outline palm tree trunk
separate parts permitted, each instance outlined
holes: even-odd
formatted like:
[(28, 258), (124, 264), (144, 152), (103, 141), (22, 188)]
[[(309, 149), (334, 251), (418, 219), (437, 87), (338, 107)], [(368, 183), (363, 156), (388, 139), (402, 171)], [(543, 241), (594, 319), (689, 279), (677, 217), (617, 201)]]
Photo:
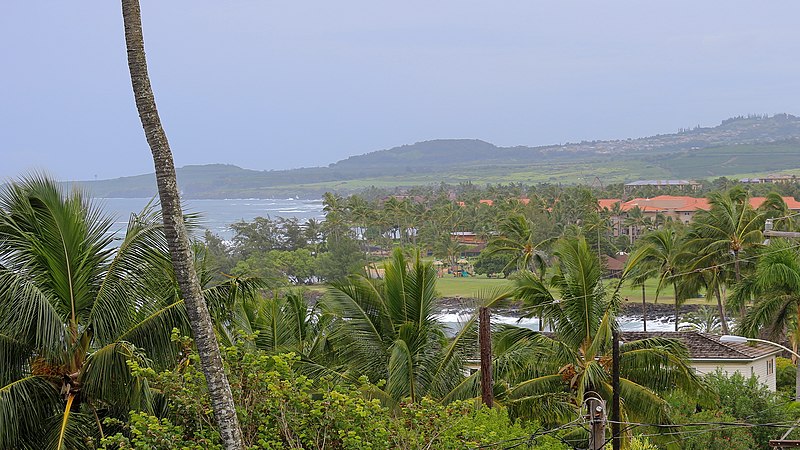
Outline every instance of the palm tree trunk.
[[(800, 361), (796, 366), (796, 376), (795, 397), (795, 401), (800, 402)], [(798, 305), (797, 314), (797, 327), (800, 327), (800, 305)], [(796, 339), (792, 340), (796, 343)], [(797, 332), (797, 330), (794, 331)], [(795, 345), (797, 344), (792, 344)]]
[(646, 288), (643, 282), (642, 285), (642, 292), (643, 314), (643, 331), (646, 332), (647, 330), (647, 314), (646, 293)]
[(675, 332), (679, 331), (679, 302), (677, 290), (677, 286), (675, 282), (673, 282), (674, 303), (675, 325)]
[(137, 110), (153, 157), (166, 236), (175, 273), (187, 310), (201, 362), (201, 366), (207, 380), (209, 395), (224, 447), (228, 449), (242, 449), (242, 436), (229, 384), (223, 368), (223, 364), (210, 315), (208, 311), (194, 267), (187, 231), (184, 223), (172, 154), (158, 114), (147, 68), (142, 30), (139, 0), (122, 0), (122, 7), (128, 63)]
[[(741, 280), (740, 268), (739, 251), (734, 251), (734, 260), (735, 276), (737, 285)], [(746, 303), (744, 300), (740, 306), (739, 316), (740, 314), (740, 320), (743, 320), (746, 314)]]
[(724, 307), (719, 286), (715, 286), (713, 290), (713, 294), (714, 294), (717, 300), (718, 311), (719, 313), (722, 330), (723, 334), (729, 334), (729, 330), (728, 326)]

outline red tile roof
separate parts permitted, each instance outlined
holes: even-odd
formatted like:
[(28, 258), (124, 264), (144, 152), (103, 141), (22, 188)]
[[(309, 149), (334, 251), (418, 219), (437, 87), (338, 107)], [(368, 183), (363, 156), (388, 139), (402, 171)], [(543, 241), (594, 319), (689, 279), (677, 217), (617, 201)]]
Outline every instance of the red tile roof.
[[(683, 212), (690, 212), (710, 209), (710, 205), (708, 199), (685, 196), (680, 196), (661, 195), (651, 198), (635, 198), (620, 204), (622, 211), (626, 212), (638, 206), (644, 212), (666, 212), (670, 211)], [(620, 202), (620, 199), (598, 199), (598, 205), (600, 209), (606, 208), (610, 210), (616, 202)], [(800, 211), (800, 202), (791, 197), (782, 197), (789, 209)], [(752, 197), (749, 201), (754, 208), (758, 208), (765, 201), (765, 197)]]
[(611, 210), (614, 206), (614, 204), (620, 203), (622, 199), (598, 199), (599, 210), (600, 209), (607, 209)]

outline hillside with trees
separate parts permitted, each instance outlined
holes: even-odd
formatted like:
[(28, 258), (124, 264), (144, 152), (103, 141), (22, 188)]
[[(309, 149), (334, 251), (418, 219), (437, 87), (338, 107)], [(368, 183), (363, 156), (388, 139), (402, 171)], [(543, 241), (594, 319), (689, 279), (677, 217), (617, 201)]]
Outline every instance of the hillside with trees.
[[(584, 184), (624, 182), (636, 179), (704, 179), (725, 176), (747, 176), (777, 172), (785, 173), (800, 170), (800, 118), (785, 113), (772, 116), (750, 116), (731, 118), (714, 127), (685, 129), (675, 133), (635, 139), (594, 141), (537, 147), (500, 147), (477, 139), (449, 139), (426, 141), (351, 157), (324, 167), (263, 171), (251, 170), (223, 164), (182, 167), (176, 173), (186, 198), (262, 198), (297, 196), (319, 198), (326, 192), (352, 193), (370, 187), (406, 187), (429, 184), (470, 182), (479, 184), (520, 182), (530, 184), (551, 182)], [(149, 197), (155, 194), (152, 174), (105, 180), (80, 182), (95, 195), (101, 197)]]

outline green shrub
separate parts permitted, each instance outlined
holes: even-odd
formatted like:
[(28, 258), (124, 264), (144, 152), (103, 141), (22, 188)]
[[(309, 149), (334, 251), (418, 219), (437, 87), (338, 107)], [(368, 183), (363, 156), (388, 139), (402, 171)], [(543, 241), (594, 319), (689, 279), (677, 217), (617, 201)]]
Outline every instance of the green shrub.
[[(387, 449), (400, 448), (463, 449), (501, 442), (519, 444), (518, 449), (562, 450), (567, 448), (551, 437), (539, 437), (529, 446), (527, 440), (534, 431), (511, 421), (504, 407), (486, 408), (475, 402), (454, 402), (446, 405), (427, 399), (411, 404), (400, 404), (390, 410), (370, 395), (381, 391), (363, 379), (354, 384), (341, 382), (330, 376), (313, 379), (300, 373), (305, 367), (293, 354), (270, 356), (253, 349), (249, 342), (241, 342), (222, 351), (246, 446), (250, 449)], [(167, 407), (165, 418), (133, 412), (128, 423), (115, 423), (123, 430), (103, 440), (104, 449), (160, 449), (215, 450), (221, 448), (197, 355), (191, 350), (176, 370), (159, 373), (130, 364), (134, 372), (147, 378), (161, 394)], [(183, 347), (190, 350), (191, 342), (184, 338)]]
[[(673, 420), (679, 424), (710, 422), (735, 422), (753, 424), (788, 422), (798, 417), (797, 412), (781, 395), (772, 392), (754, 376), (746, 379), (739, 372), (729, 375), (719, 371), (706, 375), (705, 379), (711, 390), (719, 397), (715, 405), (699, 405), (695, 399), (679, 393), (674, 393), (667, 397), (673, 412)], [(768, 440), (778, 438), (784, 430), (773, 427), (716, 427), (682, 427), (679, 431), (686, 431), (681, 448), (694, 448), (708, 450), (735, 448), (752, 448), (769, 449)], [(660, 445), (670, 440), (660, 438), (656, 439)], [(695, 433), (687, 432), (696, 429)]]
[(787, 398), (794, 398), (795, 394), (796, 380), (796, 368), (794, 364), (792, 364), (791, 359), (779, 357), (776, 360), (776, 387), (779, 392)]
[[(700, 426), (683, 427), (678, 430), (684, 433), (680, 435), (680, 448), (687, 450), (747, 450), (758, 448), (753, 435), (748, 428), (725, 426), (714, 427), (707, 425), (698, 425)], [(718, 411), (704, 411), (694, 414), (691, 418), (693, 423), (725, 422), (723, 423), (736, 422), (736, 418)]]

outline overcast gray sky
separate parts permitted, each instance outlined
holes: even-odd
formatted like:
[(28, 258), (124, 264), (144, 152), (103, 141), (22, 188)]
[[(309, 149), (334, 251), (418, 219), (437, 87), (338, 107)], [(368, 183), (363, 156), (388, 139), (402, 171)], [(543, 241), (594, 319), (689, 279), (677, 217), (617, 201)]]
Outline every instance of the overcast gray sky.
[[(224, 162), (260, 170), (325, 165), (348, 156), (434, 138), (478, 138), (500, 145), (541, 145), (586, 139), (626, 138), (673, 132), (682, 127), (714, 125), (731, 116), (752, 113), (800, 112), (800, 26), (800, 1), (652, 1), (559, 2), (450, 0), (390, 2), (373, 1), (142, 0), (145, 41), (157, 101), (178, 165)], [(152, 163), (133, 102), (127, 69), (119, 2), (106, 0), (4, 1), (0, 11), (0, 178), (14, 177), (32, 169), (43, 169), (63, 179), (106, 178), (152, 172)]]

